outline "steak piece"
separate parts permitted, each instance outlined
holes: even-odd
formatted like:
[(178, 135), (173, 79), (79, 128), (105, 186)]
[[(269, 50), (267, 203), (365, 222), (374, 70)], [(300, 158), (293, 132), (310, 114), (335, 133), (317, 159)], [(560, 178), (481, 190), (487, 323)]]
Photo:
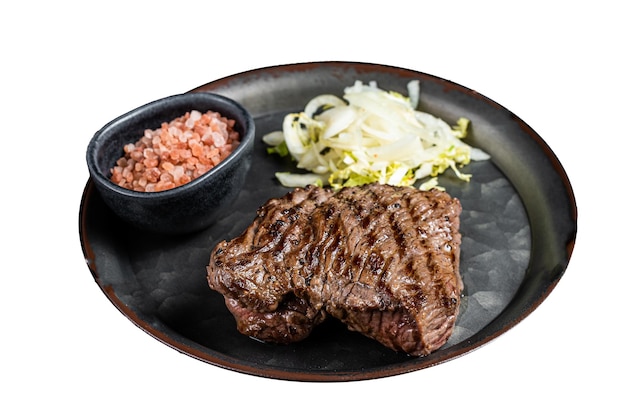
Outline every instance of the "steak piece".
[(244, 334), (269, 342), (289, 343), (305, 339), (314, 327), (330, 316), (342, 321), (349, 329), (360, 332), (390, 348), (417, 356), (424, 356), (441, 347), (451, 335), (458, 313), (463, 285), (459, 272), (460, 237), (459, 229), (461, 206), (458, 200), (441, 190), (422, 191), (409, 187), (370, 184), (365, 186), (344, 188), (337, 192), (313, 186), (298, 188), (283, 197), (271, 199), (259, 209), (253, 223), (237, 238), (219, 243), (213, 250), (207, 270), (209, 286), (223, 295), (227, 306), (236, 319), (238, 330)]

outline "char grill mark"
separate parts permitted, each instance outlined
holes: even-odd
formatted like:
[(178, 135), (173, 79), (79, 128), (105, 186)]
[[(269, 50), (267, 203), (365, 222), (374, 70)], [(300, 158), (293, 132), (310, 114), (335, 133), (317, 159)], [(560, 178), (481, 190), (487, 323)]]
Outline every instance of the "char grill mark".
[(461, 208), (459, 202), (442, 191), (421, 192), (411, 187), (396, 187), (374, 184), (360, 187), (345, 188), (335, 193), (318, 187), (297, 189), (283, 197), (270, 200), (260, 208), (253, 223), (239, 238), (217, 244), (207, 268), (209, 285), (224, 295), (227, 305), (237, 320), (238, 328), (242, 333), (267, 341), (287, 343), (303, 339), (329, 315), (341, 320), (351, 329), (362, 333), (393, 349), (420, 356), (439, 348), (450, 336), (459, 308), (462, 283), (458, 270), (460, 246), (459, 219)]

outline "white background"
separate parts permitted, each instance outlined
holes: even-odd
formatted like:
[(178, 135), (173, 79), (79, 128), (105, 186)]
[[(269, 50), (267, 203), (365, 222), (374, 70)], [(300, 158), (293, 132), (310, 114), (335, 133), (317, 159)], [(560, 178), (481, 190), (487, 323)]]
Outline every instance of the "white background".
[[(219, 412), (240, 415), (463, 415), (624, 415), (624, 270), (623, 266), (624, 206), (620, 202), (625, 149), (624, 23), (616, 1), (583, 2), (385, 1), (374, 3), (329, 1), (295, 2), (230, 0), (226, 2), (66, 2), (5, 2), (0, 8), (2, 139), (0, 236), (2, 240), (0, 379), (3, 385), (0, 415), (215, 415)], [(565, 167), (575, 192), (579, 212), (578, 237), (569, 268), (551, 295), (525, 320), (495, 341), (461, 358), (421, 371), (377, 380), (343, 383), (306, 383), (273, 380), (231, 372), (190, 358), (152, 339), (118, 312), (99, 289), (85, 264), (78, 234), (78, 212), (83, 188), (88, 178), (84, 152), (92, 134), (109, 120), (141, 104), (190, 89), (225, 76), (265, 66), (320, 60), (364, 61), (392, 65), (430, 73), (481, 92), (518, 115), (544, 138)]]

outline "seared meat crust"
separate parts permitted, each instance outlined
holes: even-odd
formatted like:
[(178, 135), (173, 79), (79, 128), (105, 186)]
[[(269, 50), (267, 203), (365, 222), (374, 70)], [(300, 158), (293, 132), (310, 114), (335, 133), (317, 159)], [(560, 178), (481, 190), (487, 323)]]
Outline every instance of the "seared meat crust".
[(252, 337), (276, 343), (289, 343), (301, 340), (330, 315), (343, 322), (351, 329), (362, 333), (395, 350), (418, 356), (427, 355), (442, 346), (451, 334), (458, 315), (463, 284), (459, 272), (460, 237), (459, 228), (461, 206), (458, 200), (439, 190), (423, 192), (414, 188), (372, 184), (359, 187), (349, 187), (336, 192), (313, 186), (296, 189), (283, 197), (271, 199), (259, 209), (253, 223), (237, 238), (219, 243), (212, 252), (207, 270), (209, 286), (224, 295), (227, 306), (236, 318), (239, 331)]

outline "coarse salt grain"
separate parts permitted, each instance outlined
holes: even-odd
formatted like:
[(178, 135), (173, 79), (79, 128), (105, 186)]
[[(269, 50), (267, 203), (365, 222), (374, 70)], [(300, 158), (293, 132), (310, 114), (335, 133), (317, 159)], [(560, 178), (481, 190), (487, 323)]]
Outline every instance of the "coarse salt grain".
[(168, 123), (162, 123), (160, 127), (154, 130), (146, 129), (142, 138), (135, 142), (124, 145), (124, 156), (117, 161), (116, 166), (111, 169), (111, 181), (120, 186), (131, 190), (151, 192), (168, 190), (187, 183), (201, 176), (227, 157), (240, 143), (239, 133), (234, 129), (235, 121), (222, 116), (219, 112), (209, 111), (202, 113), (194, 109)]

